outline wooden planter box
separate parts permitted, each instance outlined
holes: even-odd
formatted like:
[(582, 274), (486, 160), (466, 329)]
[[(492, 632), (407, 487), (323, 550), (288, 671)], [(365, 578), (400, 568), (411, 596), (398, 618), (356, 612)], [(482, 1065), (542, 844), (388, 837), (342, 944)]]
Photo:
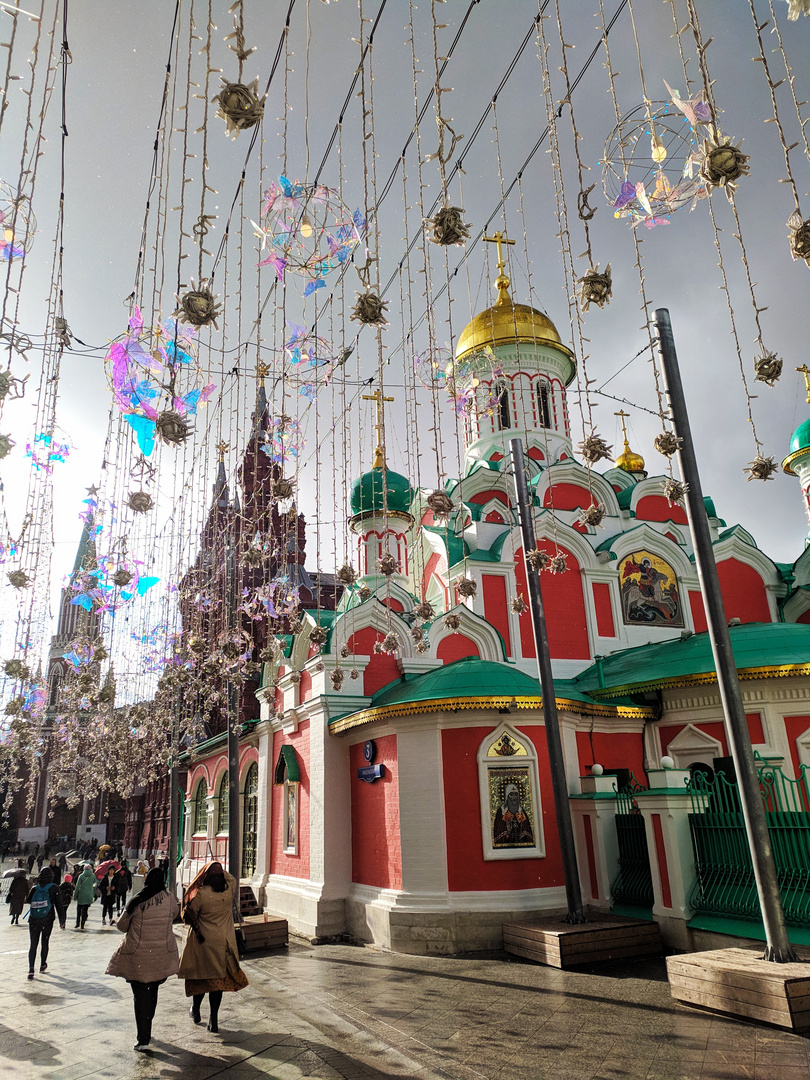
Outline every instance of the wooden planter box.
[(269, 949), (288, 945), (288, 924), (286, 919), (256, 915), (244, 917), (241, 927), (247, 951)]
[(762, 949), (755, 951), (737, 947), (669, 957), (666, 962), (672, 997), (683, 1003), (731, 1015), (739, 1016), (799, 1032), (810, 1029), (810, 950), (796, 948), (802, 962), (785, 964), (766, 962), (761, 959)]
[(656, 922), (606, 915), (593, 916), (586, 924), (569, 925), (560, 917), (503, 925), (504, 948), (507, 952), (548, 965), (564, 969), (584, 964), (617, 959), (659, 956), (663, 951), (659, 927)]

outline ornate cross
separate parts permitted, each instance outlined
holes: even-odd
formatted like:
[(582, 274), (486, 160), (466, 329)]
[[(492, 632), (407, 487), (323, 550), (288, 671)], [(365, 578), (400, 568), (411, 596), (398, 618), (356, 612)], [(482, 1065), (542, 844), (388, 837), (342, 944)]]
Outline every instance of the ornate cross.
[(622, 426), (623, 438), (627, 448), (629, 448), (628, 444), (625, 419), (630, 417), (630, 415), (622, 410), (614, 413), (614, 415), (620, 418)]
[(502, 270), (506, 265), (503, 258), (502, 245), (514, 245), (516, 241), (507, 239), (500, 231), (496, 231), (492, 237), (483, 235), (482, 239), (487, 242), (494, 242), (497, 246), (497, 269)]
[(229, 443), (225, 441), (220, 441), (215, 448), (219, 454), (219, 458), (220, 462), (224, 462), (225, 456), (229, 449)]
[(373, 464), (373, 468), (385, 468), (385, 448), (383, 440), (384, 424), (384, 402), (392, 402), (396, 399), (392, 397), (384, 397), (380, 388), (377, 388), (372, 395), (362, 395), (363, 400), (375, 401), (376, 413), (376, 420), (375, 429), (377, 433), (377, 445)]
[(810, 404), (810, 369), (805, 364), (795, 369), (804, 375), (807, 394), (807, 403)]

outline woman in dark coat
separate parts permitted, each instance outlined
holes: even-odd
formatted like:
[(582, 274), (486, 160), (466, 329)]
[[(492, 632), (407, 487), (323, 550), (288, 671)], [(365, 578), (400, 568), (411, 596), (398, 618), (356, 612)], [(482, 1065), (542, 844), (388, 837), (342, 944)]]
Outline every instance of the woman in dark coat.
[(204, 997), (208, 992), (210, 1010), (208, 1030), (218, 1034), (218, 1013), (224, 991), (240, 991), (249, 983), (240, 966), (234, 926), (234, 909), (238, 887), (234, 878), (225, 872), (220, 862), (213, 862), (204, 867), (187, 889), (184, 897), (183, 920), (191, 927), (184, 946), (178, 974), (186, 982), (185, 993), (193, 998), (190, 1014), (195, 1025), (201, 1022), (200, 1008)]
[(22, 913), (23, 909), (29, 890), (28, 878), (26, 874), (22, 873), (12, 879), (8, 894), (9, 910), (12, 924), (19, 924), (19, 918)]
[(115, 895), (113, 879), (114, 877), (114, 871), (111, 866), (107, 873), (99, 881), (98, 885), (100, 893), (102, 906), (102, 925), (106, 925), (108, 917), (111, 926), (113, 922), (113, 911), (115, 900)]
[(154, 868), (147, 876), (142, 891), (132, 898), (117, 923), (118, 929), (126, 932), (126, 937), (113, 955), (106, 970), (107, 974), (125, 978), (131, 987), (133, 994), (137, 1033), (136, 1051), (146, 1051), (150, 1044), (152, 1024), (157, 1004), (159, 987), (178, 970), (178, 948), (172, 925), (179, 916), (180, 909), (176, 898), (167, 891), (163, 871)]

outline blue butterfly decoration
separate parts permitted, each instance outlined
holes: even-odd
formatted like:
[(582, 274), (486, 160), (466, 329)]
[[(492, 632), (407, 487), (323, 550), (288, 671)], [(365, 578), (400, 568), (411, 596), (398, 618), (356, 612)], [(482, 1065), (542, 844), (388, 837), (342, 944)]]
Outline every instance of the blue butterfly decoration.
[(151, 588), (160, 582), (160, 577), (140, 577), (137, 582), (135, 592), (126, 592), (122, 590), (121, 595), (124, 600), (131, 600), (135, 595), (142, 596)]
[(153, 451), (155, 443), (156, 428), (155, 421), (141, 415), (129, 414), (125, 414), (125, 418), (127, 422), (135, 432), (139, 448), (145, 457), (149, 457)]
[(321, 277), (308, 283), (305, 288), (304, 293), (305, 298), (312, 294), (315, 290), (321, 289), (325, 287), (325, 283)]

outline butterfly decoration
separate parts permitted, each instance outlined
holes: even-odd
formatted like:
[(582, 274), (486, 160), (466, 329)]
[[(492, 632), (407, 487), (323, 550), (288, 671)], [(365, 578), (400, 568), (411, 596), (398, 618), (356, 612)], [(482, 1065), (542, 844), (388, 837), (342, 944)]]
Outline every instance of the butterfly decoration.
[(712, 113), (705, 96), (705, 90), (701, 89), (695, 97), (690, 99), (681, 99), (677, 90), (674, 90), (664, 79), (664, 84), (669, 92), (671, 101), (686, 118), (693, 128), (700, 124), (712, 123)]
[[(619, 211), (628, 206), (636, 197), (636, 185), (630, 181), (626, 180), (621, 183), (620, 192), (613, 205), (615, 210)], [(619, 213), (614, 216), (621, 216)]]
[(15, 237), (13, 228), (5, 225), (7, 215), (5, 211), (0, 211), (0, 258), (9, 261), (15, 258), (23, 259), (25, 252), (25, 248), (18, 243), (15, 243)]
[(51, 433), (39, 433), (34, 436), (33, 441), (26, 444), (26, 457), (31, 459), (32, 465), (37, 472), (42, 471), (52, 473), (52, 463), (65, 463), (70, 453), (70, 444), (56, 441)]
[(261, 447), (261, 451), (268, 456), (273, 463), (283, 465), (298, 457), (305, 444), (300, 423), (284, 415), (270, 418), (264, 442)]

